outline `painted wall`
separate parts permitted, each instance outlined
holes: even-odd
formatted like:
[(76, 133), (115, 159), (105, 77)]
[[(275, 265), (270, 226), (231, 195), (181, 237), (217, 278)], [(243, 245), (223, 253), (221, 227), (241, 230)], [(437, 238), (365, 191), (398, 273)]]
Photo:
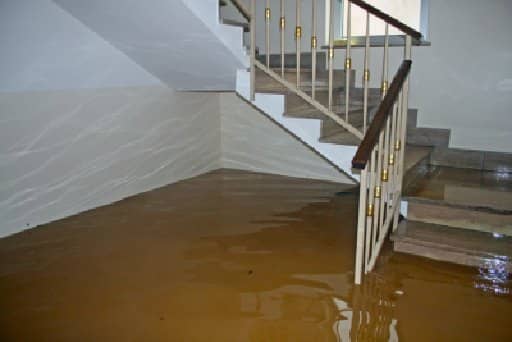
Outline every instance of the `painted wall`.
[(349, 178), (286, 131), (257, 110), (232, 93), (222, 93), (220, 97), (222, 156), (222, 163), (223, 167), (261, 172), (272, 173), (304, 178), (321, 179), (344, 183), (353, 183)]
[(218, 94), (198, 93), (194, 94), (178, 93), (169, 88), (49, 0), (17, 0), (13, 1), (0, 1), (0, 40), (2, 47), (0, 58), (0, 237), (34, 226), (80, 212), (217, 168), (220, 164), (220, 123)]
[(481, 1), (475, 0), (430, 0), (430, 38), (433, 46), (416, 48), (413, 53), (414, 61), (414, 70), (411, 89), (411, 105), (419, 109), (419, 125), (433, 127), (450, 128), (452, 132), (450, 146), (455, 147), (489, 151), (512, 152), (512, 40), (510, 36), (512, 29), (512, 2), (508, 0)]
[[(410, 106), (419, 109), (418, 117), (420, 126), (451, 129), (452, 133), (450, 147), (491, 151), (512, 152), (512, 122), (511, 118), (512, 97), (512, 41), (509, 36), (512, 31), (512, 2), (508, 0), (481, 1), (475, 0), (429, 0), (429, 39), (433, 45), (413, 48), (413, 67)], [(382, 68), (382, 48), (376, 48), (371, 51), (371, 62), (372, 86), (379, 87)], [(287, 16), (291, 15), (286, 35), (287, 39), (287, 51), (294, 52), (293, 30), (295, 17), (295, 1), (287, 1)], [(272, 52), (279, 53), (279, 36), (277, 32), (279, 13), (278, 1), (272, 3), (272, 17), (271, 26), (274, 31), (272, 42)], [(310, 23), (310, 1), (304, 1), (302, 6), (305, 20), (302, 42), (305, 51), (309, 51)], [(390, 54), (390, 78), (395, 73), (403, 55), (403, 48), (392, 48)], [(353, 66), (358, 72), (357, 81), (360, 85), (363, 66), (363, 49), (354, 49), (353, 54)], [(263, 2), (258, 2), (257, 13), (262, 13), (260, 21), (257, 26), (257, 43), (260, 48), (264, 48)], [(323, 11), (323, 1), (319, 1), (321, 15), (318, 19), (319, 37), (323, 41), (325, 35)], [(336, 68), (343, 68), (344, 50), (336, 51), (335, 64)]]
[(0, 0), (0, 42), (1, 46), (0, 61), (0, 92), (71, 89), (92, 89), (100, 87), (116, 87), (129, 85), (146, 86), (162, 85), (161, 82), (80, 23), (70, 15), (49, 0)]
[(236, 70), (244, 67), (244, 62), (248, 60), (243, 50), (241, 28), (235, 27), (221, 26), (218, 21), (218, 0), (212, 0), (95, 0), (53, 0), (60, 6), (153, 75), (172, 88), (179, 90), (235, 90)]

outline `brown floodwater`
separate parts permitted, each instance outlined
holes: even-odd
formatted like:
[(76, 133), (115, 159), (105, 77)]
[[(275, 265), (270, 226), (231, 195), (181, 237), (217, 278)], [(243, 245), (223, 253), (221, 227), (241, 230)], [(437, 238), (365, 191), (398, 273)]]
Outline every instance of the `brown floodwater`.
[(375, 272), (367, 276), (363, 285), (354, 287), (353, 275), (357, 191), (345, 185), (238, 171), (224, 170), (210, 173), (14, 235), (0, 240), (0, 341), (360, 341), (512, 341), (512, 310), (511, 277), (495, 264), (484, 270), (443, 263), (392, 252), (390, 245), (386, 245)]

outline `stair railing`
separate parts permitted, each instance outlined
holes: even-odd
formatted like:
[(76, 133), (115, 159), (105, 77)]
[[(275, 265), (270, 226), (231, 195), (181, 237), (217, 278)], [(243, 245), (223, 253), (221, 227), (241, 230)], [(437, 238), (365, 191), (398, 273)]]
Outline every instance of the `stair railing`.
[(233, 5), (248, 22), (251, 20), (251, 14), (250, 10), (245, 7), (244, 3), (243, 3), (238, 0), (229, 0)]
[[(264, 16), (265, 26), (265, 60), (259, 61), (256, 55), (256, 27), (258, 16), (256, 12), (256, 0), (250, 0), (250, 30), (251, 34), (250, 61), (250, 88), (251, 100), (255, 101), (256, 87), (256, 69), (260, 70), (283, 86), (289, 92), (298, 96), (362, 141), (353, 160), (353, 168), (361, 171), (360, 192), (356, 248), (355, 283), (360, 284), (364, 275), (374, 268), (385, 238), (390, 229), (397, 229), (401, 199), (408, 106), (409, 76), (411, 65), (411, 50), (413, 42), (419, 42), (422, 37), (420, 33), (362, 0), (346, 0), (347, 13), (346, 24), (346, 39), (334, 44), (334, 0), (324, 0), (328, 10), (328, 45), (323, 47), (326, 51), (328, 75), (328, 87), (326, 96), (320, 99), (317, 78), (317, 53), (318, 49), (317, 26), (318, 0), (312, 0), (311, 17), (311, 43), (309, 51), (312, 55), (311, 78), (311, 87), (302, 85), (301, 76), (302, 39), (305, 33), (302, 27), (301, 0), (278, 0), (280, 10), (279, 25), (280, 65), (277, 71), (271, 68), (271, 37), (273, 31), (271, 25), (271, 0), (265, 0)], [(380, 89), (381, 101), (372, 120), (369, 124), (370, 59), (371, 46), (370, 20), (373, 16), (385, 22), (384, 45)], [(362, 73), (362, 102), (363, 120), (362, 126), (353, 125), (349, 114), (352, 109), (351, 104), (352, 66), (352, 48), (364, 48), (364, 69)], [(285, 30), (287, 23), (285, 3), (295, 1), (295, 27), (294, 31), (296, 62), (295, 83), (286, 77), (285, 58)], [(389, 25), (403, 32), (405, 50), (404, 59), (389, 86)], [(352, 4), (366, 11), (365, 46), (353, 45), (352, 28)], [(345, 49), (344, 64), (345, 79), (342, 93), (335, 93), (334, 58), (338, 49)]]
[(352, 167), (361, 171), (356, 250), (355, 283), (360, 285), (363, 275), (373, 270), (384, 241), (391, 227), (396, 230), (398, 222), (401, 198), (404, 165), (408, 104), (409, 73), (411, 68), (410, 51), (410, 39), (408, 37), (406, 47), (406, 57), (394, 78), (388, 91), (384, 97), (370, 126), (352, 161)]

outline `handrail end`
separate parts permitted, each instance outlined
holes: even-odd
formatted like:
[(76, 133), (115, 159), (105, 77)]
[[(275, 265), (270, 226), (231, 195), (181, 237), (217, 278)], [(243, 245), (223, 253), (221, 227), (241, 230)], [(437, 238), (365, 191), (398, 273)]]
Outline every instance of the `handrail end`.
[(352, 168), (356, 169), (361, 170), (365, 169), (366, 165), (366, 161), (361, 160), (354, 158), (352, 161)]

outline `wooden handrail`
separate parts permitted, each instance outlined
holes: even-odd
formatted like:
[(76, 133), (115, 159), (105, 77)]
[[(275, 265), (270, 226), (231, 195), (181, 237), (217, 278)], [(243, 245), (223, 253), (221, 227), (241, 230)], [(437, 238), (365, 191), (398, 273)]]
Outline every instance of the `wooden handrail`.
[(369, 127), (352, 161), (352, 168), (363, 170), (371, 156), (372, 151), (377, 143), (381, 132), (383, 129), (388, 117), (392, 111), (393, 106), (396, 101), (409, 74), (411, 67), (413, 61), (404, 59), (393, 80), (389, 89), (379, 107), (376, 114)]
[(421, 40), (422, 34), (409, 26), (381, 11), (375, 7), (369, 4), (362, 0), (348, 0), (352, 3), (367, 11), (373, 15), (379, 18), (417, 40)]
[(250, 12), (242, 3), (237, 0), (230, 0), (231, 2), (237, 9), (247, 21), (249, 21), (251, 20), (251, 16)]

